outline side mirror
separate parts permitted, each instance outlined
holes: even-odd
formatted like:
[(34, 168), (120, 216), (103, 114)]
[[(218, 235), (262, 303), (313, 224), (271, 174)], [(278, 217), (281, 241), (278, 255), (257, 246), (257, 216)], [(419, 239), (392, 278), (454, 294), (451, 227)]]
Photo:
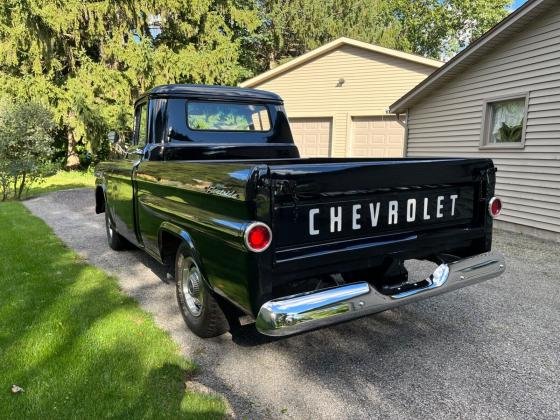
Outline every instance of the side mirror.
[(108, 140), (113, 144), (117, 143), (119, 140), (119, 138), (118, 133), (114, 131), (110, 131), (107, 135)]

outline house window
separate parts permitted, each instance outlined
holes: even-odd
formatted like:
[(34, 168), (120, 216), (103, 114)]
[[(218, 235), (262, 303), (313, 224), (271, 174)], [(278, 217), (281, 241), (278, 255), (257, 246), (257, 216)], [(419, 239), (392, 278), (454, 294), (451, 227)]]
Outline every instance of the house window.
[(492, 147), (522, 147), (524, 143), (526, 119), (527, 119), (527, 96), (523, 96), (488, 102), (486, 104), (485, 125), (485, 132), (483, 140), (483, 146)]

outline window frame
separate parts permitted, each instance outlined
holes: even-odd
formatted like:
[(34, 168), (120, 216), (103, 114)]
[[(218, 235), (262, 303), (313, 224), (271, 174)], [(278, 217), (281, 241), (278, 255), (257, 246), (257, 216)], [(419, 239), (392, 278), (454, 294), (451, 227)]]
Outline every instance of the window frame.
[[(149, 130), (150, 126), (149, 123), (150, 115), (149, 102), (147, 100), (137, 104), (135, 110), (135, 120), (134, 141), (133, 145), (137, 146), (146, 147), (150, 142)], [(140, 129), (141, 129), (140, 125), (142, 114), (142, 107), (146, 106), (146, 142), (142, 146), (139, 142)]]
[[(273, 122), (269, 107), (268, 105), (257, 101), (239, 101), (217, 100), (205, 99), (207, 100), (190, 99), (190, 100), (185, 101), (185, 125), (188, 130), (195, 132), (220, 133), (250, 133), (262, 135), (263, 134), (270, 133), (273, 129)], [(262, 106), (266, 112), (269, 122), (269, 130), (228, 130), (208, 129), (192, 128), (189, 124), (188, 120), (189, 114), (189, 103), (212, 103), (221, 104), (244, 105), (249, 105)]]
[[(525, 147), (526, 137), (526, 131), (528, 119), (528, 109), (530, 92), (522, 92), (520, 93), (500, 96), (487, 99), (483, 102), (483, 109), (481, 135), (479, 149), (483, 150), (488, 149), (522, 149)], [(517, 142), (492, 143), (490, 141), (492, 118), (491, 112), (492, 110), (492, 105), (496, 103), (508, 101), (509, 100), (524, 100), (524, 114), (521, 141)]]

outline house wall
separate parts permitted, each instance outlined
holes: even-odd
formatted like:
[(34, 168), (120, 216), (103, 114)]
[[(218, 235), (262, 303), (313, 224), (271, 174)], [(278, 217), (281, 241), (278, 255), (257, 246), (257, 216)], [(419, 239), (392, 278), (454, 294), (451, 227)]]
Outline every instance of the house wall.
[[(449, 156), (486, 157), (493, 158), (498, 168), (497, 181), (497, 194), (503, 198), (505, 207), (500, 219), (504, 222), (560, 234), (560, 10), (558, 9), (536, 19), (522, 31), (498, 47), (460, 75), (447, 82), (445, 86), (420, 101), (409, 110), (407, 155), (412, 157), (427, 156)], [(484, 102), (501, 96), (529, 94), (525, 147), (521, 149), (480, 150), (482, 120), (485, 107)]]
[[(347, 155), (347, 142), (350, 138), (351, 116), (368, 116), (385, 115), (389, 105), (433, 72), (433, 67), (347, 45), (344, 45), (254, 86), (256, 88), (275, 92), (282, 96), (289, 116), (293, 118), (298, 117), (329, 117), (333, 119), (332, 134), (332, 156), (343, 157)], [(346, 80), (340, 88), (336, 86), (340, 78)]]

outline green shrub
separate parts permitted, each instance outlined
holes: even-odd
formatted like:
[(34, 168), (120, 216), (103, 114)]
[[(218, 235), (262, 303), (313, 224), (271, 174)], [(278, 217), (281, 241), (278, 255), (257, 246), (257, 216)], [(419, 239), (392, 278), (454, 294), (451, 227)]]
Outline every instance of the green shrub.
[(56, 172), (56, 164), (50, 162), (54, 152), (53, 145), (53, 118), (49, 111), (40, 104), (32, 102), (17, 102), (8, 104), (0, 110), (0, 184), (2, 199), (4, 201), (12, 196), (20, 200), (22, 195), (31, 182), (38, 182), (46, 176)]

